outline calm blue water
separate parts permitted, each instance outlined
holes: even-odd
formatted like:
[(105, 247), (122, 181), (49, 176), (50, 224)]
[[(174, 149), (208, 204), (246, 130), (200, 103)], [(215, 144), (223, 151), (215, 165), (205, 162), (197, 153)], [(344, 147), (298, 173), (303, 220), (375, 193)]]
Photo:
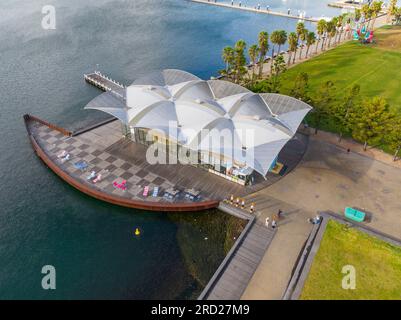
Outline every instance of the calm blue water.
[[(221, 66), (220, 55), (222, 48), (241, 38), (250, 43), (256, 41), (259, 30), (293, 29), (296, 21), (190, 3), (184, 0), (115, 0), (68, 0), (63, 1), (45, 0), (2, 0), (0, 8), (0, 129), (0, 298), (26, 298), (30, 299), (75, 298), (192, 298), (196, 296), (224, 256), (223, 242), (230, 218), (215, 212), (186, 215), (184, 219), (178, 216), (130, 210), (106, 204), (83, 195), (62, 182), (41, 163), (33, 153), (28, 141), (22, 119), (23, 113), (30, 113), (69, 128), (79, 127), (95, 114), (81, 109), (85, 104), (100, 92), (83, 82), (83, 73), (92, 71), (98, 63), (99, 68), (117, 80), (127, 83), (152, 70), (163, 68), (182, 68), (205, 78), (211, 77)], [(40, 289), (41, 269), (46, 264), (55, 265), (57, 272), (57, 289), (51, 292)], [(55, 5), (57, 30), (41, 29), (42, 5)], [(133, 237), (133, 230), (139, 226), (144, 232), (140, 239)], [(322, 14), (328, 11), (324, 1), (314, 0), (322, 9)]]

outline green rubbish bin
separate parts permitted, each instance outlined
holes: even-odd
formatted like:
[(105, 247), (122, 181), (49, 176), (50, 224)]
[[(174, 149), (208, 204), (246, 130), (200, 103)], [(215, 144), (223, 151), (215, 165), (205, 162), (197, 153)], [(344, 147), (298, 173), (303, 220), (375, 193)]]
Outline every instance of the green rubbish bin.
[(344, 212), (345, 216), (346, 217), (352, 220), (359, 222), (363, 222), (365, 218), (366, 214), (363, 212), (356, 209), (350, 207), (346, 207)]

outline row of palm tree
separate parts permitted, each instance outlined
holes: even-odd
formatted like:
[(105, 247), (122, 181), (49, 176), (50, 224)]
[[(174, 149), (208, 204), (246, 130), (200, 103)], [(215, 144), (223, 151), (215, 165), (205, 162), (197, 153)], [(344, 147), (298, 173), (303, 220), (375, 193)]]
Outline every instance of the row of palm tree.
[[(287, 65), (294, 64), (297, 58), (302, 60), (304, 48), (307, 47), (303, 58), (308, 58), (312, 53), (310, 49), (315, 43), (315, 55), (319, 50), (323, 51), (341, 42), (344, 37), (351, 37), (351, 29), (344, 26), (351, 24), (351, 17), (355, 22), (359, 22), (363, 16), (363, 24), (367, 27), (374, 27), (375, 20), (381, 10), (383, 1), (375, 1), (368, 5), (364, 5), (360, 10), (356, 10), (352, 18), (349, 14), (343, 14), (328, 21), (323, 19), (319, 20), (317, 24), (316, 33), (308, 30), (303, 22), (298, 22), (295, 31), (288, 34), (285, 30), (276, 30), (271, 33), (270, 38), (268, 32), (264, 31), (260, 32), (258, 36), (258, 43), (251, 45), (248, 49), (249, 60), (251, 65), (250, 76), (251, 83), (257, 78), (262, 78), (265, 60), (271, 45), (272, 53), (271, 73), (275, 60), (282, 54), (281, 49), (288, 41), (288, 56)], [(243, 40), (239, 40), (233, 48), (228, 46), (223, 49), (222, 58), (226, 65), (225, 69), (219, 72), (235, 82), (240, 83), (244, 75), (249, 73), (246, 67), (246, 58), (245, 56), (246, 44)]]
[(387, 12), (387, 22), (390, 22), (392, 18), (393, 20), (393, 22), (397, 24), (401, 24), (401, 6), (397, 8), (397, 4), (398, 0), (390, 0)]
[(356, 9), (355, 11), (355, 15), (359, 18), (355, 21), (359, 21), (362, 16), (364, 19), (362, 25), (371, 30), (375, 28), (374, 27), (376, 20), (378, 16), (382, 10), (383, 5), (383, 1), (375, 1), (371, 3), (363, 5), (361, 9)]
[[(225, 63), (226, 67), (225, 69), (220, 71), (220, 73), (237, 83), (241, 81), (243, 76), (247, 73), (245, 53), (246, 45), (245, 41), (240, 40), (235, 44), (234, 48), (228, 46), (223, 49), (222, 58)], [(261, 31), (258, 36), (258, 44), (251, 45), (248, 50), (248, 54), (251, 62), (251, 81), (255, 80), (256, 71), (256, 67), (258, 67), (258, 78), (262, 78), (263, 67), (269, 48), (269, 34), (265, 31)]]
[(400, 25), (401, 23), (401, 7), (398, 7), (395, 11), (393, 17), (394, 15), (394, 23), (398, 25)]

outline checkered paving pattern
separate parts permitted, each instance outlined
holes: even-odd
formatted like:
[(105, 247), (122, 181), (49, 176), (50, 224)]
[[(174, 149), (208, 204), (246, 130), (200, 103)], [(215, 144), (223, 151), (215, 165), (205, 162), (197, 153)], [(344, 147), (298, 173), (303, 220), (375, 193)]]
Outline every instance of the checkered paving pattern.
[[(71, 176), (92, 187), (107, 193), (135, 200), (144, 200), (143, 193), (143, 188), (147, 185), (150, 189), (146, 201), (156, 202), (171, 201), (163, 198), (164, 190), (176, 186), (164, 178), (156, 175), (142, 168), (140, 164), (131, 163), (116, 157), (106, 151), (104, 147), (96, 143), (91, 145), (84, 136), (68, 137), (39, 123), (34, 123), (34, 134), (37, 141), (52, 160), (61, 168)], [(102, 174), (102, 179), (94, 184), (93, 179), (87, 179), (92, 171)], [(73, 165), (79, 161), (85, 161), (89, 166), (84, 170), (78, 169)], [(57, 157), (65, 150), (72, 157), (67, 161), (63, 161)], [(125, 179), (127, 188), (125, 191), (114, 186), (113, 182), (121, 183)], [(152, 197), (153, 188), (159, 186), (159, 197)], [(189, 201), (182, 197), (175, 199), (180, 202)]]
[[(209, 200), (224, 199), (232, 195), (243, 197), (265, 188), (279, 180), (289, 172), (294, 169), (302, 158), (308, 144), (307, 136), (298, 135), (286, 144), (279, 156), (279, 161), (285, 164), (286, 168), (284, 175), (268, 174), (265, 179), (257, 176), (254, 184), (245, 187), (227, 180), (202, 169), (180, 164), (167, 167), (161, 164), (151, 165), (145, 160), (146, 147), (134, 143), (130, 140), (122, 139), (121, 122), (113, 121), (90, 130), (73, 137), (67, 137), (56, 131), (37, 122), (32, 122), (29, 128), (41, 147), (56, 164), (67, 173), (79, 181), (105, 193), (116, 195), (134, 200), (145, 200), (149, 202), (175, 201), (175, 203), (192, 202), (182, 194), (173, 200), (168, 200), (162, 197), (166, 189), (173, 188), (182, 191), (189, 188), (199, 190), (202, 200)], [(102, 180), (95, 183), (87, 178), (91, 171), (102, 174)], [(68, 162), (62, 162), (57, 156), (64, 150), (72, 156)], [(73, 165), (80, 161), (85, 161), (89, 166), (83, 171), (78, 169)], [(120, 183), (125, 179), (127, 182), (125, 191), (114, 186), (113, 182)], [(152, 197), (152, 191), (155, 186), (159, 186), (159, 197)], [(150, 187), (148, 197), (143, 197), (143, 189), (146, 185)]]

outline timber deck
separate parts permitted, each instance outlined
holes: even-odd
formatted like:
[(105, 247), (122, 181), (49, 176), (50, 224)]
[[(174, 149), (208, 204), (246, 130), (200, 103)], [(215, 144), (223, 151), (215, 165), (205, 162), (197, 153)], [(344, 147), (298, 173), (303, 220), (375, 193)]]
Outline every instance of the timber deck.
[[(194, 211), (217, 207), (220, 201), (227, 198), (232, 194), (237, 197), (243, 197), (268, 186), (280, 179), (281, 175), (269, 173), (266, 180), (260, 177), (254, 185), (242, 186), (194, 166), (179, 164), (159, 164), (151, 165), (146, 160), (146, 147), (122, 136), (121, 125), (118, 121), (110, 121), (78, 134), (45, 122), (32, 116), (26, 115), (24, 119), (34, 149), (42, 160), (58, 175), (64, 180), (85, 193), (94, 197), (111, 203), (134, 208), (161, 211)], [(279, 161), (284, 162), (287, 167), (284, 175), (289, 173), (301, 159), (306, 148), (307, 140), (305, 136), (299, 135), (299, 137), (290, 141), (279, 155)], [(169, 200), (161, 196), (169, 187), (182, 191), (193, 188), (200, 191), (201, 201), (193, 202), (181, 195), (173, 200)], [(154, 187), (159, 187), (159, 197), (142, 196), (144, 186), (149, 186), (151, 192)], [(102, 174), (102, 181), (95, 183), (86, 178), (92, 170)], [(57, 157), (64, 149), (72, 156), (69, 161), (63, 162)], [(127, 190), (125, 191), (114, 187), (113, 182), (119, 183), (123, 180), (127, 180)], [(89, 166), (84, 172), (73, 165), (79, 161), (85, 161)]]
[[(237, 241), (211, 279), (199, 297), (198, 300), (239, 300), (246, 288), (270, 244), (275, 234), (276, 230), (265, 226), (252, 215), (247, 214), (249, 220), (248, 224)], [(240, 216), (246, 214), (245, 211), (225, 203), (221, 203), (218, 209), (230, 214)]]
[[(300, 133), (287, 143), (278, 156), (278, 161), (286, 165), (280, 174), (268, 173), (265, 180), (262, 176), (257, 177), (252, 185), (243, 186), (225, 179), (198, 167), (181, 164), (149, 164), (146, 158), (147, 147), (123, 136), (121, 124), (112, 117), (99, 123), (94, 123), (75, 132), (62, 128), (30, 115), (25, 115), (24, 120), (33, 148), (41, 159), (61, 178), (76, 188), (89, 195), (98, 199), (115, 204), (133, 208), (157, 211), (195, 211), (218, 207), (219, 202), (230, 197), (245, 197), (274, 183), (293, 170), (302, 158), (308, 145), (308, 137)], [(84, 75), (85, 81), (104, 91), (112, 93), (124, 99), (125, 86), (98, 72)], [(194, 189), (200, 191), (200, 201), (192, 201), (184, 196), (185, 189)], [(164, 191), (171, 188), (181, 191), (179, 196), (171, 200), (163, 198)], [(87, 178), (92, 171), (102, 174), (102, 180), (95, 183)], [(64, 162), (57, 157), (64, 150), (72, 156), (70, 160)], [(121, 183), (124, 179), (127, 183), (127, 190), (122, 190), (114, 186), (114, 182)], [(83, 160), (89, 166), (84, 170), (78, 169), (73, 165)], [(151, 197), (154, 187), (159, 187), (158, 197)], [(150, 188), (149, 196), (144, 197), (143, 192), (145, 185)]]

